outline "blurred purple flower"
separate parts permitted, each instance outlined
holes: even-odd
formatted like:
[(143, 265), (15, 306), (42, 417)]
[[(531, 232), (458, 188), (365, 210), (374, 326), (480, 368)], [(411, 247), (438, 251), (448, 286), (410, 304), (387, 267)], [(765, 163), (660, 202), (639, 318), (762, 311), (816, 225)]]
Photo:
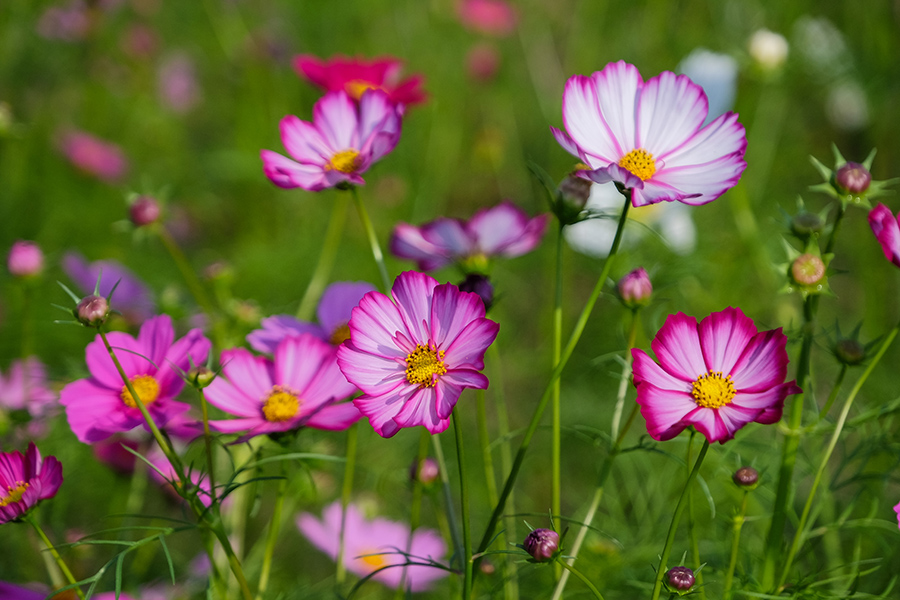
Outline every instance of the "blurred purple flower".
[(37, 31), (40, 36), (47, 39), (71, 42), (84, 39), (90, 31), (91, 21), (89, 9), (83, 0), (74, 0), (64, 5), (50, 6), (41, 14), (37, 24)]
[(194, 63), (186, 54), (175, 54), (166, 59), (159, 68), (158, 77), (158, 84), (159, 94), (163, 104), (175, 113), (184, 114), (196, 106), (201, 100), (201, 90), (197, 81)]
[(107, 183), (114, 183), (123, 179), (129, 168), (128, 161), (119, 146), (82, 131), (70, 130), (60, 134), (60, 149), (74, 167)]
[(41, 361), (34, 356), (23, 360), (12, 360), (5, 377), (0, 372), (0, 410), (14, 411), (18, 410), (27, 411), (33, 423), (38, 423), (52, 414), (57, 405), (57, 394), (49, 388), (45, 367)]
[(106, 297), (118, 281), (111, 302), (112, 309), (121, 313), (130, 323), (140, 323), (154, 315), (157, 308), (148, 287), (129, 270), (120, 263), (113, 260), (100, 260), (89, 263), (78, 252), (67, 252), (62, 261), (62, 268), (83, 294), (93, 293), (98, 277), (102, 276), (99, 288), (99, 295)]

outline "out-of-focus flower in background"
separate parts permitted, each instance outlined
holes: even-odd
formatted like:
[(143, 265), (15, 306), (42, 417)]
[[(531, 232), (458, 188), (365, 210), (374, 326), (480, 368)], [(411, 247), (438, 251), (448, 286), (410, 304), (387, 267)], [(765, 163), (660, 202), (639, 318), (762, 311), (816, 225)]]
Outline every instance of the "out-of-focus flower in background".
[(61, 151), (71, 164), (83, 172), (108, 183), (115, 183), (121, 181), (125, 176), (129, 169), (128, 161), (119, 146), (83, 131), (75, 130), (69, 130), (61, 133), (59, 145)]
[(888, 207), (880, 203), (868, 214), (868, 220), (872, 230), (877, 240), (881, 246), (885, 257), (895, 265), (900, 267), (900, 216), (895, 216)]
[(44, 10), (37, 23), (37, 31), (39, 35), (47, 39), (71, 42), (82, 40), (90, 33), (92, 23), (89, 9), (85, 0), (72, 0), (65, 4), (50, 6)]
[(783, 66), (789, 54), (789, 44), (785, 37), (762, 27), (753, 33), (748, 43), (748, 51), (755, 64), (764, 72), (775, 72)]
[(472, 80), (483, 83), (493, 80), (500, 68), (501, 64), (501, 56), (494, 43), (483, 41), (473, 45), (466, 54), (466, 71), (468, 75)]
[(38, 275), (42, 272), (44, 265), (44, 255), (39, 245), (35, 242), (24, 240), (17, 240), (11, 247), (7, 257), (7, 267), (10, 274), (16, 277), (34, 277)]
[(518, 20), (518, 15), (513, 5), (505, 0), (460, 0), (457, 4), (457, 14), (460, 21), (464, 26), (476, 32), (497, 37), (505, 37), (514, 33)]
[(98, 277), (100, 278), (99, 295), (106, 297), (118, 282), (111, 300), (112, 309), (121, 313), (125, 319), (131, 323), (141, 323), (155, 314), (156, 306), (148, 286), (122, 264), (113, 260), (100, 260), (89, 263), (78, 252), (67, 252), (62, 261), (62, 268), (82, 293), (89, 294), (93, 293)]
[(379, 89), (385, 92), (392, 103), (406, 107), (424, 102), (428, 97), (422, 88), (423, 77), (417, 75), (401, 80), (402, 61), (392, 57), (381, 57), (370, 60), (358, 57), (354, 58), (337, 55), (325, 61), (311, 55), (299, 55), (294, 58), (294, 66), (299, 75), (326, 91), (345, 91), (355, 102), (360, 100), (367, 89)]
[(166, 58), (159, 67), (158, 74), (158, 92), (163, 105), (177, 114), (183, 114), (188, 112), (202, 101), (202, 92), (196, 76), (196, 71), (193, 60), (184, 53), (176, 53)]
[(10, 417), (9, 413), (16, 411), (28, 419), (26, 430), (31, 438), (42, 437), (46, 430), (46, 419), (56, 411), (58, 395), (49, 387), (45, 366), (37, 357), (30, 357), (24, 360), (14, 360), (10, 363), (5, 376), (0, 372), (0, 436), (4, 433), (5, 423)]
[(733, 108), (737, 89), (738, 62), (732, 57), (725, 54), (712, 52), (704, 48), (699, 48), (690, 53), (678, 66), (678, 71), (686, 75), (695, 83), (701, 86), (708, 99), (709, 109), (704, 125)]

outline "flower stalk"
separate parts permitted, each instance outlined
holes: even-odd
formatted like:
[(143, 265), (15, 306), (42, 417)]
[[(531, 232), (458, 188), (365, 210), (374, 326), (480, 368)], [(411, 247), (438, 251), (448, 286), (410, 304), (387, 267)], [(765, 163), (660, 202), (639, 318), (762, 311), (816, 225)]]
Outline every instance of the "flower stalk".
[(332, 212), (327, 230), (319, 254), (319, 258), (312, 276), (303, 295), (296, 314), (297, 318), (306, 321), (312, 318), (318, 300), (326, 286), (336, 258), (346, 220), (348, 201), (346, 194), (339, 193), (334, 200)]
[(384, 291), (391, 290), (391, 281), (384, 261), (384, 257), (373, 226), (370, 218), (363, 202), (357, 190), (356, 186), (350, 186), (350, 190), (360, 218), (367, 236), (372, 254), (378, 268), (381, 278)]
[(22, 518), (32, 526), (44, 544), (70, 585), (74, 586), (74, 591), (81, 600), (85, 600), (85, 596), (81, 588), (77, 586), (77, 581), (69, 568), (36, 520), (33, 513), (29, 511)]

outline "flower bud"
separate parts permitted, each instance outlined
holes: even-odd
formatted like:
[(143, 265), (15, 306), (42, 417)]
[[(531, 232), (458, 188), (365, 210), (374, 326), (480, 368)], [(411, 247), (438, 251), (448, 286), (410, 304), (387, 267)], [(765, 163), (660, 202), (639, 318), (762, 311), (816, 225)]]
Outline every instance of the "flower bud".
[(648, 305), (653, 289), (646, 270), (642, 267), (638, 267), (618, 281), (618, 292), (625, 306), (631, 308), (635, 308)]
[(559, 183), (558, 190), (566, 203), (579, 210), (584, 208), (589, 198), (592, 184), (590, 180), (580, 177), (574, 173), (570, 173)]
[(665, 575), (665, 580), (671, 590), (677, 592), (685, 592), (691, 589), (695, 582), (695, 577), (693, 572), (690, 568), (683, 566), (677, 566), (668, 570)]
[(559, 544), (559, 536), (554, 530), (543, 528), (532, 530), (525, 539), (523, 546), (524, 550), (530, 554), (535, 561), (540, 562), (544, 562), (550, 560), (558, 550)]
[(73, 313), (76, 319), (87, 327), (98, 327), (105, 322), (109, 314), (110, 310), (108, 302), (103, 296), (91, 295), (83, 298), (77, 305)]
[(16, 277), (30, 277), (38, 275), (43, 270), (44, 260), (43, 252), (37, 244), (31, 241), (19, 240), (14, 243), (9, 252), (7, 260), (7, 264), (10, 274)]
[(732, 478), (735, 484), (741, 487), (749, 488), (751, 487), (755, 487), (758, 482), (758, 471), (752, 467), (746, 466), (740, 468), (734, 473)]
[(417, 481), (423, 485), (428, 486), (437, 481), (440, 474), (439, 466), (436, 460), (430, 457), (428, 457), (421, 461), (414, 460), (410, 468), (410, 480), (414, 482)]
[(496, 571), (495, 565), (489, 560), (485, 558), (481, 560), (479, 564), (479, 568), (482, 574), (489, 576), (493, 575)]
[(129, 217), (133, 224), (138, 227), (149, 225), (159, 220), (161, 212), (160, 204), (155, 198), (145, 195), (141, 195), (133, 202), (129, 208)]
[(216, 373), (210, 369), (204, 366), (196, 366), (187, 373), (187, 379), (196, 389), (203, 389), (210, 385), (216, 377)]
[(825, 275), (825, 266), (821, 258), (810, 253), (806, 253), (799, 256), (791, 265), (791, 277), (799, 284), (809, 286), (815, 285), (821, 282)]
[(485, 310), (489, 310), (492, 305), (494, 297), (494, 289), (488, 277), (483, 275), (473, 273), (466, 276), (465, 280), (459, 284), (459, 291), (472, 292), (478, 295), (484, 304)]
[(815, 213), (805, 212), (801, 212), (793, 217), (791, 221), (791, 229), (794, 234), (802, 238), (806, 238), (815, 233), (819, 233), (823, 230), (825, 223), (821, 216)]
[(854, 162), (847, 162), (837, 170), (834, 175), (834, 183), (840, 192), (857, 195), (867, 192), (872, 179), (871, 173), (864, 165)]
[(834, 354), (841, 363), (850, 366), (854, 366), (859, 364), (866, 358), (866, 349), (864, 345), (856, 339), (848, 338), (844, 338), (837, 341), (834, 348)]

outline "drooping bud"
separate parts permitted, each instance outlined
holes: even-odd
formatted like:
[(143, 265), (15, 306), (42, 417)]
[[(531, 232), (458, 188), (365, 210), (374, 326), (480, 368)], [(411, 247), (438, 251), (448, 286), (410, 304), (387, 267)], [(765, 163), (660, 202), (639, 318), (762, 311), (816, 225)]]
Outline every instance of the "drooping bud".
[(545, 562), (551, 559), (557, 551), (559, 547), (559, 536), (554, 530), (543, 528), (532, 530), (524, 540), (523, 546), (524, 550), (530, 554), (535, 561), (540, 562)]
[(813, 254), (805, 253), (796, 258), (791, 266), (791, 277), (799, 284), (807, 286), (812, 286), (821, 282), (825, 275), (825, 266), (821, 258)]
[(436, 460), (430, 457), (427, 457), (420, 462), (418, 460), (414, 460), (410, 468), (410, 477), (411, 481), (417, 481), (423, 485), (428, 486), (434, 483), (439, 478), (440, 472), (439, 466)]
[(188, 381), (197, 389), (202, 389), (210, 385), (216, 377), (216, 373), (210, 369), (204, 366), (196, 366), (188, 371), (187, 376)]
[(648, 304), (653, 290), (649, 277), (646, 271), (643, 267), (639, 267), (620, 279), (618, 283), (618, 291), (621, 298), (626, 307), (633, 308), (644, 306)]
[(146, 195), (141, 195), (135, 199), (129, 208), (129, 215), (130, 219), (135, 226), (140, 227), (152, 224), (159, 220), (161, 212), (159, 202), (153, 197)]
[(36, 243), (30, 241), (20, 240), (14, 243), (9, 252), (7, 259), (7, 266), (10, 274), (16, 277), (32, 277), (40, 274), (43, 269), (44, 263), (44, 258), (42, 250)]
[(820, 233), (824, 228), (825, 222), (820, 215), (804, 211), (797, 214), (791, 220), (791, 229), (794, 234), (803, 239), (808, 238), (810, 235)]
[(861, 364), (866, 357), (866, 346), (856, 339), (848, 338), (842, 338), (835, 343), (834, 350), (834, 354), (841, 363), (850, 366)]
[(866, 192), (871, 184), (872, 178), (870, 171), (862, 164), (854, 162), (847, 162), (835, 171), (834, 179), (835, 185), (841, 192), (856, 195), (858, 195)]
[(494, 295), (494, 289), (488, 276), (474, 273), (470, 273), (466, 277), (458, 286), (460, 291), (468, 292), (472, 292), (476, 294), (480, 297), (484, 304), (486, 311), (490, 309), (493, 303)]
[(104, 323), (108, 317), (110, 309), (107, 299), (101, 296), (95, 295), (91, 295), (83, 298), (77, 305), (73, 313), (76, 319), (84, 325), (90, 327), (98, 327)]
[(695, 577), (694, 573), (690, 568), (683, 566), (677, 566), (668, 570), (665, 575), (665, 580), (670, 589), (676, 593), (685, 592), (691, 589), (695, 582)]
[(741, 487), (750, 488), (756, 486), (759, 478), (758, 471), (752, 467), (747, 466), (739, 468), (734, 474), (732, 478), (735, 484)]

